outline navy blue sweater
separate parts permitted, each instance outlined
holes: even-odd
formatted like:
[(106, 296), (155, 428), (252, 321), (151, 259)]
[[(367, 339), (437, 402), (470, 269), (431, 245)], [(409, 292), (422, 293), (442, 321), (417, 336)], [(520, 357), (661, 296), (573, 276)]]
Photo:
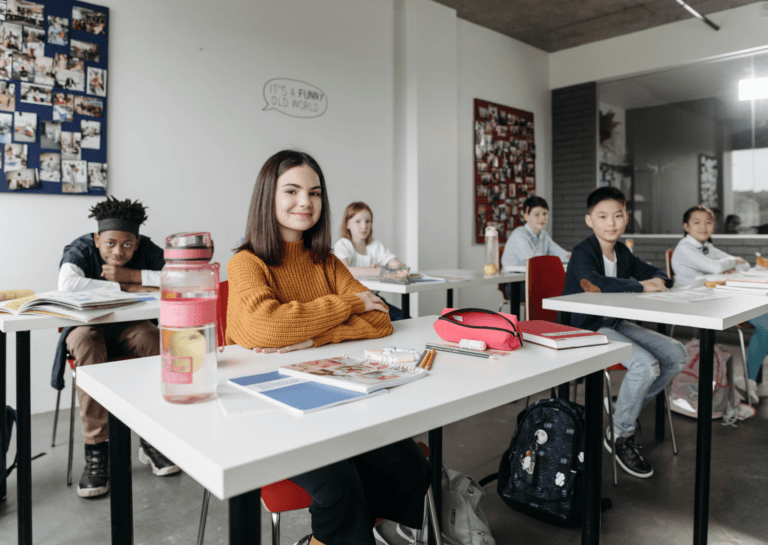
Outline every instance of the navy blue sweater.
[[(617, 242), (614, 249), (617, 262), (616, 278), (605, 276), (605, 270), (602, 252), (597, 237), (593, 234), (576, 246), (573, 250), (568, 264), (563, 295), (567, 295), (584, 292), (579, 283), (584, 278), (604, 292), (643, 292), (643, 286), (639, 281), (655, 278), (660, 278), (664, 280), (667, 287), (671, 287), (673, 283), (664, 271), (653, 266), (636, 257), (623, 243)], [(596, 331), (604, 325), (604, 317), (572, 313), (570, 317), (570, 326)]]

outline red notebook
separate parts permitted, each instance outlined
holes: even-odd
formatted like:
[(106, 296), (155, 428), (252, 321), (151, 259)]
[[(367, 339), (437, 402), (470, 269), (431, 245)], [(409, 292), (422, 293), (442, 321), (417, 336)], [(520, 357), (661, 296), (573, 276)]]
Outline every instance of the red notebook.
[(571, 327), (541, 320), (534, 320), (530, 321), (519, 321), (518, 327), (522, 334), (525, 341), (549, 347), (555, 349), (563, 349), (608, 344), (608, 340), (605, 335), (588, 330)]

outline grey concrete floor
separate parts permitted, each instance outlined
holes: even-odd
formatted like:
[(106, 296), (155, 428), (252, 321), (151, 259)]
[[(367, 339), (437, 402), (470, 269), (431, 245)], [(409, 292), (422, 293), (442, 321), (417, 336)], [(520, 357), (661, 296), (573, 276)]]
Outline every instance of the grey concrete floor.
[[(603, 451), (603, 497), (611, 498), (614, 506), (602, 517), (602, 544), (692, 544), (696, 420), (673, 414), (679, 454), (673, 455), (668, 433), (665, 442), (656, 443), (653, 431), (653, 407), (647, 407), (641, 415), (643, 433), (637, 439), (655, 470), (653, 479), (639, 480), (619, 471), (619, 487), (613, 488), (610, 457)], [(739, 423), (737, 428), (722, 426), (718, 420), (713, 425), (709, 543), (715, 545), (768, 545), (768, 397), (759, 404), (756, 418)], [(47, 453), (33, 462), (33, 543), (40, 545), (102, 545), (110, 542), (109, 496), (90, 500), (78, 498), (75, 487), (83, 468), (83, 450), (79, 427), (76, 431), (74, 486), (66, 486), (68, 409), (62, 408), (56, 447), (50, 447), (53, 412), (32, 417), (32, 451)], [(134, 434), (133, 480), (135, 544), (195, 544), (203, 489), (185, 474), (159, 478), (137, 460), (138, 439)], [(479, 479), (497, 470), (500, 458), (511, 438), (517, 414), (526, 406), (522, 400), (444, 427), (444, 454), (447, 465)], [(567, 545), (580, 543), (580, 531), (549, 526), (512, 511), (497, 496), (494, 483), (488, 485), (481, 506), (489, 520), (497, 545), (528, 544)], [(16, 544), (16, 480), (13, 474), (8, 482), (8, 500), (0, 504), (0, 545)], [(227, 504), (212, 497), (208, 518), (205, 544), (223, 545), (228, 542)], [(290, 545), (309, 532), (310, 522), (306, 510), (282, 516), (282, 545)], [(262, 512), (263, 545), (271, 543), (269, 514)], [(733, 353), (739, 370), (740, 358), (735, 344), (724, 347)], [(385, 537), (393, 538), (392, 528), (385, 525), (381, 530)], [(579, 387), (578, 401), (583, 403), (583, 388)], [(549, 397), (547, 391), (532, 399)], [(392, 538), (392, 543), (405, 543)], [(426, 442), (426, 435), (418, 438)]]

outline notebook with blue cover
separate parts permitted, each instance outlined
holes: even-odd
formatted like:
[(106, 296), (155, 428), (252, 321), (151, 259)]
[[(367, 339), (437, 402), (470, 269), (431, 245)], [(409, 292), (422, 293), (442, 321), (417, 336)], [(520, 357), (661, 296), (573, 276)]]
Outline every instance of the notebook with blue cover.
[(288, 376), (275, 371), (272, 372), (229, 379), (228, 382), (250, 393), (261, 397), (286, 408), (297, 414), (303, 414), (325, 408), (375, 396), (387, 392), (383, 389), (368, 394), (327, 385), (300, 378)]

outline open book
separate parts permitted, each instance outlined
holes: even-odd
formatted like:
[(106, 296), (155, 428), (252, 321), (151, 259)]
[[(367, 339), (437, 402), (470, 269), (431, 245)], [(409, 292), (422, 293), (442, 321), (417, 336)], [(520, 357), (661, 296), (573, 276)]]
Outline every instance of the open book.
[(119, 291), (98, 289), (76, 292), (54, 291), (37, 294), (0, 302), (0, 312), (14, 314), (51, 315), (75, 320), (86, 323), (92, 320), (111, 313), (115, 308), (135, 304), (142, 301), (133, 294)]
[(424, 369), (400, 364), (391, 364), (376, 362), (366, 358), (343, 355), (336, 357), (295, 364), (281, 367), (278, 372), (285, 375), (306, 379), (316, 382), (349, 390), (366, 393), (406, 383), (423, 377), (428, 372)]

